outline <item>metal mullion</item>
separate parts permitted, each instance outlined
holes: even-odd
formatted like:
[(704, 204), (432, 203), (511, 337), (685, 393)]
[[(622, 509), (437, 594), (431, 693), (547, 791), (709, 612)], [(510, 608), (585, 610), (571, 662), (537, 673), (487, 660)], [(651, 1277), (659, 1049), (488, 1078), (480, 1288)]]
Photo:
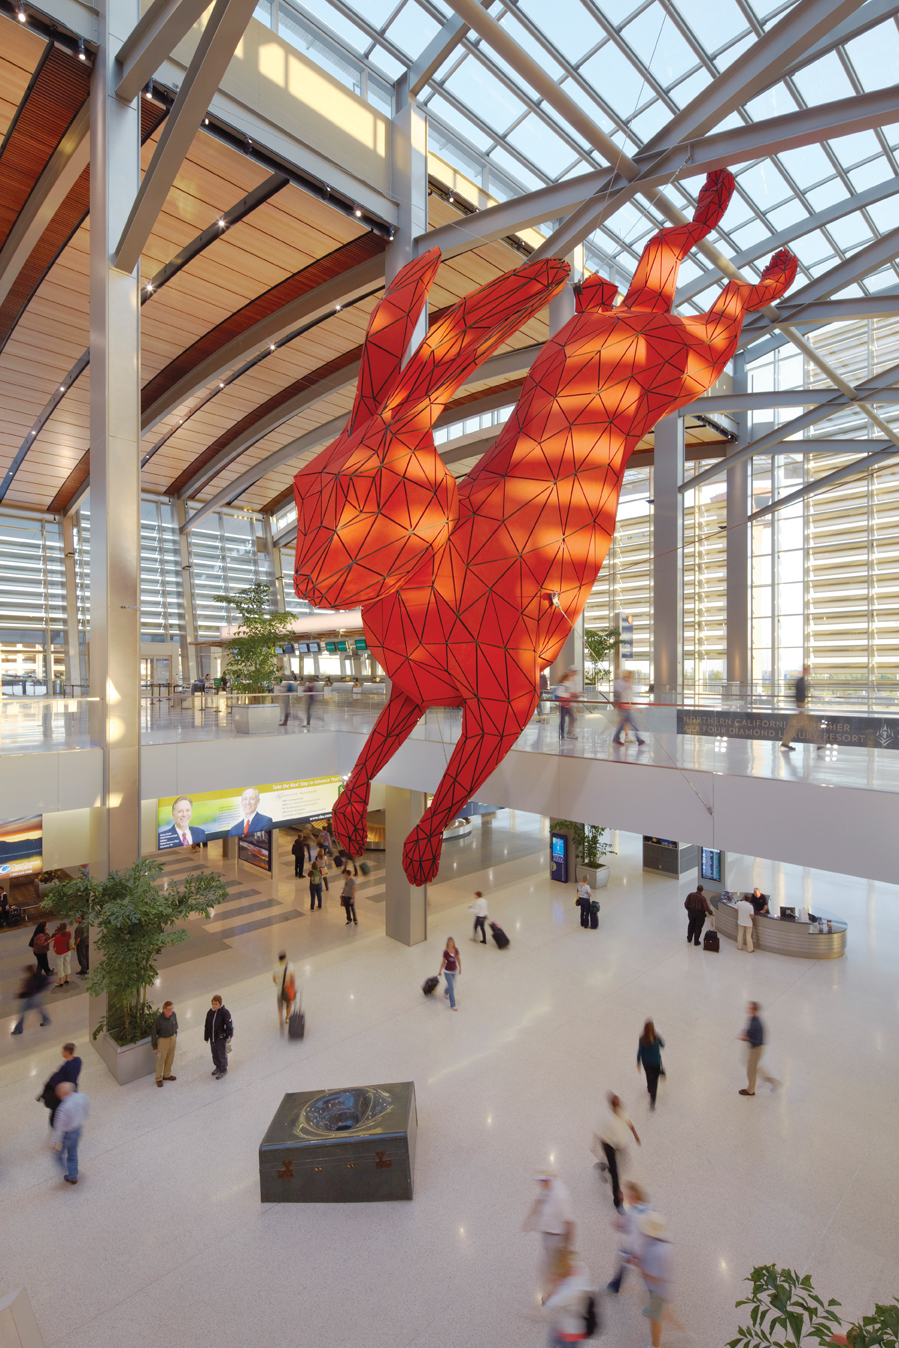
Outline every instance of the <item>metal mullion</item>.
[[(463, 106), (457, 97), (435, 81), (431, 81), (435, 88), (453, 107), (481, 130), (483, 134), (498, 145), (502, 144), (499, 132), (485, 124), (473, 110)], [(534, 165), (512, 145), (502, 145), (506, 152), (526, 169), (546, 185), (550, 182), (546, 175)]]
[[(385, 33), (367, 22), (360, 14), (342, 0), (329, 0), (329, 3), (349, 21), (362, 30), (374, 44), (382, 46), (391, 55), (408, 69), (411, 58), (407, 57), (391, 40), (387, 38)], [(400, 6), (392, 12), (387, 22), (385, 28), (392, 22), (405, 0), (401, 0)], [(338, 38), (342, 45), (346, 50), (346, 41)], [(386, 78), (382, 73), (381, 78)]]
[[(836, 53), (855, 92), (860, 94), (865, 92), (864, 87), (861, 82), (851, 60), (843, 47), (836, 47)], [(899, 165), (881, 128), (874, 128), (874, 133), (883, 153), (895, 174), (899, 173)]]
[[(664, 6), (669, 17), (683, 38), (699, 59), (701, 65), (705, 66), (708, 72), (716, 76), (719, 73), (711, 56), (706, 50), (690, 26), (679, 13), (673, 4), (669, 3)], [(695, 70), (680, 78), (686, 80)]]
[[(663, 87), (654, 77), (618, 29), (611, 25), (593, 0), (581, 0), (581, 2), (601, 28), (605, 31), (612, 42), (640, 75), (649, 87), (653, 88), (658, 98), (667, 104), (671, 102), (671, 112), (677, 112), (677, 108), (668, 98)], [(629, 15), (623, 27), (636, 16), (637, 10), (634, 15)], [(650, 6), (646, 5), (640, 8), (639, 12)]]

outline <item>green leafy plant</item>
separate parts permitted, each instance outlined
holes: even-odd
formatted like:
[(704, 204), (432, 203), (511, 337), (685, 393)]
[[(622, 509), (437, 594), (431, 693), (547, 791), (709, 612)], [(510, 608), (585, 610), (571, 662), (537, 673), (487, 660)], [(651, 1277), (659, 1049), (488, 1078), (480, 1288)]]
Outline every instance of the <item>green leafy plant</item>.
[(266, 584), (259, 582), (232, 594), (216, 594), (214, 601), (237, 609), (241, 619), (237, 634), (230, 640), (227, 670), (235, 692), (254, 693), (269, 692), (275, 679), (281, 676), (275, 649), (282, 644), (285, 634), (293, 631), (296, 615), (271, 609), (271, 592)]
[(801, 1277), (795, 1271), (768, 1265), (755, 1267), (746, 1281), (752, 1285), (751, 1295), (737, 1302), (736, 1307), (751, 1306), (750, 1324), (740, 1327), (737, 1337), (728, 1342), (727, 1348), (798, 1348), (802, 1345), (844, 1343), (850, 1348), (895, 1348), (899, 1342), (899, 1302), (875, 1306), (875, 1314), (844, 1328), (834, 1308), (841, 1304), (833, 1298), (826, 1303), (816, 1294), (809, 1275)]
[(591, 665), (588, 680), (595, 684), (608, 677), (607, 661), (610, 655), (621, 643), (621, 634), (615, 627), (606, 630), (586, 629), (584, 633), (584, 645), (585, 663)]
[(177, 924), (198, 913), (208, 918), (215, 905), (227, 899), (227, 888), (221, 876), (211, 872), (188, 875), (182, 883), (167, 882), (163, 888), (156, 883), (163, 871), (162, 863), (150, 858), (138, 860), (130, 869), (111, 873), (104, 881), (84, 876), (51, 887), (41, 907), (72, 923), (83, 917), (98, 934), (94, 945), (102, 958), (85, 983), (91, 996), (107, 995), (107, 1013), (93, 1033), (96, 1039), (105, 1029), (121, 1047), (145, 1038), (158, 1012), (148, 1001), (148, 993), (158, 975), (156, 960), (163, 949), (185, 942), (189, 934)]
[(604, 864), (603, 859), (607, 854), (617, 855), (604, 836), (609, 832), (605, 827), (588, 825), (568, 820), (551, 821), (551, 830), (563, 830), (569, 832), (573, 840), (576, 863), (594, 869)]

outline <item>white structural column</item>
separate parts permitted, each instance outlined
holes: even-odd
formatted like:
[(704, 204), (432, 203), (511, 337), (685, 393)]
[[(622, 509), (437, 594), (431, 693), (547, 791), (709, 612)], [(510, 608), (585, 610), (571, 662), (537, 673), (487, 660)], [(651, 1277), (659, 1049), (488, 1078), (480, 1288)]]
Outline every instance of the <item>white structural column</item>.
[(197, 673), (197, 661), (196, 630), (194, 618), (194, 592), (189, 538), (183, 527), (187, 518), (187, 504), (185, 500), (178, 498), (175, 504), (180, 549), (183, 603), (184, 611), (184, 633), (181, 639), (181, 680), (193, 683)]
[(654, 432), (653, 513), (653, 677), (656, 701), (676, 702), (683, 684), (683, 572), (684, 498), (679, 489), (684, 479), (684, 420), (679, 414), (673, 414), (659, 421)]
[(91, 875), (101, 878), (111, 871), (129, 866), (140, 856), (139, 717), (140, 592), (139, 581), (140, 517), (140, 332), (139, 279), (136, 273), (124, 275), (112, 266), (112, 254), (140, 184), (139, 107), (118, 102), (113, 93), (119, 78), (114, 57), (140, 17), (139, 0), (103, 0), (99, 21), (100, 43), (93, 71), (91, 99), (90, 278), (91, 599), (90, 616), (90, 694), (102, 699), (96, 723), (104, 758), (103, 796), (92, 822), (90, 856)]
[(425, 793), (387, 785), (385, 792), (386, 854), (386, 886), (385, 919), (387, 936), (409, 947), (427, 940), (427, 886), (417, 887), (411, 885), (406, 877), (402, 863), (403, 846), (407, 836), (420, 820), (425, 808)]
[[(402, 268), (416, 256), (416, 237), (428, 231), (427, 115), (406, 93), (401, 81), (397, 87), (397, 111), (392, 120), (391, 139), (391, 182), (393, 195), (398, 204), (398, 221), (395, 237), (388, 247), (385, 259), (385, 280), (388, 285)], [(427, 332), (427, 304), (410, 341), (411, 351)]]
[(63, 515), (62, 525), (63, 529), (64, 563), (66, 607), (65, 682), (77, 686), (82, 683), (78, 615), (76, 567), (75, 562), (74, 512)]
[[(747, 691), (751, 678), (749, 663), (749, 529), (747, 521), (749, 510), (749, 461), (745, 458), (727, 471), (726, 504), (727, 539), (726, 544), (726, 678), (732, 693), (737, 694)], [(745, 394), (748, 390), (744, 355), (741, 351), (734, 357), (733, 376), (733, 393)], [(737, 412), (738, 439), (729, 449), (734, 454), (749, 443), (749, 417), (746, 411)]]
[[(576, 311), (574, 285), (579, 284), (583, 277), (584, 255), (583, 247), (578, 246), (568, 258), (571, 269), (568, 283), (550, 302), (548, 309), (549, 335), (554, 336), (574, 315)], [(582, 613), (574, 621), (562, 649), (547, 674), (551, 688), (559, 683), (570, 669), (577, 669), (582, 684), (584, 673), (584, 617)]]

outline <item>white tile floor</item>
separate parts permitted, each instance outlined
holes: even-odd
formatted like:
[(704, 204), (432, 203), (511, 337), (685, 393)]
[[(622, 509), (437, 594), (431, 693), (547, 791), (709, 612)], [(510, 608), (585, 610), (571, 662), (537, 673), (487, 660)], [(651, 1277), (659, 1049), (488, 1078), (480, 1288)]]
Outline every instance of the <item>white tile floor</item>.
[[(176, 999), (182, 1023), (174, 1083), (159, 1092), (148, 1079), (119, 1089), (89, 1048), (82, 1083), (93, 1104), (82, 1147), (82, 1180), (74, 1190), (62, 1185), (49, 1149), (45, 1110), (34, 1099), (70, 1033), (84, 1044), (85, 997), (73, 997), (55, 1009), (53, 1026), (0, 1044), (0, 1217), (4, 1232), (0, 1295), (27, 1286), (47, 1344), (78, 1348), (244, 1348), (286, 1342), (325, 1348), (447, 1348), (540, 1345), (547, 1335), (535, 1306), (536, 1237), (520, 1233), (536, 1166), (553, 1159), (574, 1195), (580, 1248), (597, 1283), (607, 1281), (615, 1262), (609, 1191), (597, 1179), (587, 1147), (605, 1090), (620, 1091), (644, 1140), (630, 1164), (668, 1218), (674, 1242), (676, 1310), (684, 1329), (665, 1329), (663, 1345), (722, 1348), (739, 1321), (733, 1307), (752, 1264), (777, 1261), (811, 1273), (819, 1290), (856, 1315), (899, 1292), (897, 992), (899, 889), (746, 860), (730, 880), (787, 895), (809, 894), (850, 921), (848, 955), (839, 962), (813, 964), (765, 954), (741, 955), (724, 939), (718, 957), (686, 945), (683, 897), (692, 885), (643, 874), (634, 837), (621, 834), (597, 933), (580, 930), (571, 893), (545, 879), (532, 816), (518, 816), (519, 856), (433, 887), (433, 935), (427, 944), (407, 950), (382, 936), (383, 905), (361, 904), (361, 926), (347, 933), (337, 907), (237, 938), (224, 950), (167, 969), (159, 991)], [(420, 1114), (415, 1200), (410, 1204), (262, 1207), (257, 1196), (257, 1147), (283, 1091), (412, 1078)], [(467, 937), (469, 893), (480, 886), (513, 942), (505, 953), (464, 942), (459, 1014), (418, 991), (424, 976), (437, 969), (444, 936)], [(283, 940), (302, 961), (310, 1033), (301, 1045), (278, 1036), (268, 960)], [(768, 1066), (785, 1084), (781, 1093), (744, 1099), (739, 1034), (748, 997), (761, 1001), (770, 1039)], [(228, 1078), (214, 1082), (201, 1022), (213, 990), (224, 992), (238, 1029)], [(665, 1038), (668, 1079), (653, 1117), (634, 1064), (637, 1034), (650, 1013)], [(646, 1348), (642, 1290), (634, 1277), (609, 1312), (606, 1344)], [(493, 853), (502, 852), (499, 817)]]

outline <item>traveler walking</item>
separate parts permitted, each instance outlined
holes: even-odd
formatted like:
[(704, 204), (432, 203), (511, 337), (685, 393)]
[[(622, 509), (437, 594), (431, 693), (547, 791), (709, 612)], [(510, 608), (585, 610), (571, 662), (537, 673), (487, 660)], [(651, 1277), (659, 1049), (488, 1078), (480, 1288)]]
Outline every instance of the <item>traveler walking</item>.
[(314, 910), (317, 905), (320, 910), (322, 906), (322, 887), (325, 876), (322, 867), (324, 863), (323, 854), (319, 851), (311, 862), (308, 874), (310, 897), (310, 910)]
[(780, 747), (786, 751), (795, 751), (791, 741), (799, 730), (803, 730), (808, 740), (815, 743), (819, 751), (824, 748), (820, 735), (819, 725), (805, 712), (808, 692), (808, 666), (804, 665), (801, 674), (794, 685), (795, 713), (788, 723)]
[(41, 921), (37, 925), (31, 938), (29, 944), (34, 954), (38, 970), (49, 977), (52, 972), (49, 963), (49, 953), (52, 939), (47, 932), (47, 921)]
[(446, 985), (444, 996), (449, 999), (451, 1010), (457, 1010), (454, 988), (456, 975), (461, 975), (461, 959), (454, 940), (450, 936), (447, 940), (438, 974), (443, 973), (445, 977)]
[(744, 942), (749, 953), (754, 953), (753, 938), (753, 927), (754, 907), (744, 895), (735, 905), (737, 916), (738, 929), (737, 938), (737, 950), (743, 949)]
[(344, 871), (344, 882), (341, 897), (341, 903), (346, 912), (346, 925), (358, 924), (355, 906), (355, 896), (356, 882), (348, 866)]
[(647, 1089), (650, 1097), (650, 1111), (654, 1113), (656, 1106), (656, 1099), (659, 1076), (665, 1075), (661, 1057), (661, 1050), (665, 1045), (665, 1041), (657, 1034), (652, 1020), (646, 1020), (642, 1034), (638, 1042), (637, 1059), (637, 1069), (639, 1073), (641, 1065), (646, 1076)]
[(224, 1006), (221, 996), (214, 995), (211, 1002), (211, 1007), (206, 1016), (204, 1035), (204, 1041), (210, 1044), (214, 1068), (212, 1074), (216, 1079), (220, 1079), (228, 1072), (228, 1055), (233, 1035), (233, 1023), (230, 1013)]
[(747, 1043), (747, 1087), (740, 1089), (739, 1094), (754, 1097), (757, 1077), (768, 1083), (772, 1093), (779, 1087), (780, 1082), (768, 1074), (760, 1065), (764, 1050), (765, 1038), (764, 1028), (759, 1015), (761, 1008), (757, 1002), (749, 1002), (747, 1009), (749, 1020), (745, 1030), (740, 1036), (740, 1040)]
[(551, 1168), (537, 1172), (536, 1179), (539, 1187), (538, 1194), (523, 1224), (523, 1231), (537, 1231), (541, 1237), (540, 1280), (542, 1293), (545, 1299), (552, 1290), (552, 1272), (555, 1258), (560, 1250), (570, 1248), (574, 1238), (575, 1226), (570, 1195), (568, 1189)]
[(41, 995), (50, 981), (49, 976), (40, 969), (35, 970), (30, 965), (23, 967), (24, 978), (17, 995), (22, 1001), (21, 1014), (11, 1034), (15, 1035), (23, 1033), (24, 1020), (28, 1010), (35, 1010), (41, 1014), (41, 1026), (49, 1025), (51, 1021), (44, 1009), (41, 999)]
[(626, 670), (620, 678), (614, 681), (613, 690), (613, 703), (621, 716), (611, 743), (620, 745), (622, 732), (626, 732), (628, 725), (634, 730), (638, 746), (643, 746), (646, 742), (641, 737), (633, 713), (632, 671)]
[(562, 1348), (566, 1345), (586, 1339), (586, 1315), (588, 1303), (592, 1290), (586, 1268), (576, 1253), (563, 1247), (556, 1252), (550, 1272), (550, 1293), (543, 1301), (542, 1313), (550, 1322), (550, 1348)]
[(296, 995), (296, 985), (293, 965), (287, 959), (286, 951), (281, 951), (278, 957), (278, 961), (272, 976), (272, 981), (276, 984), (279, 1021), (279, 1027), (283, 1031), (285, 1019), (289, 1019)]
[(70, 1042), (63, 1045), (62, 1050), (63, 1061), (60, 1067), (51, 1075), (37, 1099), (42, 1101), (50, 1111), (49, 1124), (53, 1128), (55, 1115), (59, 1107), (60, 1099), (56, 1091), (57, 1086), (69, 1081), (77, 1092), (82, 1062), (80, 1057), (75, 1056), (75, 1044)]
[(313, 701), (315, 694), (315, 684), (311, 681), (307, 681), (304, 686), (305, 709), (306, 713), (305, 720), (305, 724), (307, 728), (310, 726)]
[(177, 1043), (178, 1023), (171, 1000), (163, 1004), (162, 1013), (157, 1017), (151, 1032), (151, 1044), (157, 1059), (155, 1074), (157, 1087), (162, 1087), (164, 1081), (176, 1081), (175, 1076), (171, 1074)]
[(621, 1232), (618, 1251), (619, 1265), (615, 1275), (606, 1287), (609, 1292), (618, 1295), (629, 1267), (636, 1265), (643, 1238), (639, 1229), (639, 1222), (643, 1215), (652, 1210), (645, 1191), (634, 1180), (628, 1180), (623, 1184), (624, 1208), (617, 1220), (617, 1229)]
[(699, 946), (700, 940), (706, 917), (713, 917), (714, 913), (705, 896), (703, 886), (698, 884), (696, 890), (687, 895), (684, 906), (688, 913), (687, 941)]
[(79, 977), (86, 977), (89, 972), (89, 929), (83, 916), (79, 916), (74, 930), (73, 937), (75, 952), (79, 965)]
[(306, 854), (306, 846), (303, 834), (298, 834), (293, 843), (291, 849), (292, 854), (294, 858), (295, 872), (295, 878), (304, 878)]
[(8, 896), (6, 891), (0, 888), (0, 927), (7, 927), (10, 925), (11, 911)]
[(290, 681), (283, 678), (278, 687), (279, 719), (279, 726), (285, 726), (290, 719), (291, 701), (290, 695), (296, 686)]
[(89, 1107), (87, 1097), (77, 1091), (71, 1082), (66, 1081), (59, 1084), (56, 1089), (60, 1102), (55, 1114), (53, 1129), (54, 1139), (52, 1148), (57, 1154), (64, 1181), (71, 1185), (78, 1184), (78, 1146)]
[(652, 1348), (659, 1348), (662, 1322), (666, 1306), (671, 1297), (671, 1249), (665, 1219), (656, 1211), (648, 1211), (640, 1218), (639, 1229), (643, 1238), (639, 1254), (640, 1267), (649, 1296), (649, 1302), (643, 1313), (650, 1319)]
[(613, 1093), (607, 1095), (608, 1109), (599, 1121), (592, 1149), (595, 1156), (601, 1151), (605, 1157), (605, 1161), (600, 1160), (600, 1169), (603, 1174), (608, 1173), (612, 1186), (614, 1206), (620, 1211), (622, 1207), (622, 1197), (619, 1175), (624, 1159), (625, 1149), (629, 1141), (628, 1132), (632, 1134), (637, 1145), (641, 1145), (640, 1138), (619, 1097)]
[(560, 739), (578, 739), (574, 732), (576, 714), (574, 705), (579, 695), (576, 684), (577, 670), (571, 667), (566, 673), (562, 681), (556, 688), (555, 695), (560, 707), (559, 729)]
[(324, 826), (320, 831), (318, 840), (320, 849), (324, 852), (325, 856), (330, 856), (332, 849), (332, 840), (329, 830)]
[(477, 941), (477, 934), (480, 930), (482, 944), (487, 944), (485, 926), (488, 915), (488, 904), (481, 891), (475, 891), (475, 904), (469, 906), (469, 911), (475, 914), (472, 940)]
[(74, 943), (66, 922), (61, 922), (53, 935), (53, 948), (56, 959), (56, 972), (58, 980), (53, 991), (68, 984)]
[(585, 875), (577, 885), (577, 895), (575, 903), (580, 909), (580, 924), (582, 928), (590, 928), (590, 918), (592, 891)]

